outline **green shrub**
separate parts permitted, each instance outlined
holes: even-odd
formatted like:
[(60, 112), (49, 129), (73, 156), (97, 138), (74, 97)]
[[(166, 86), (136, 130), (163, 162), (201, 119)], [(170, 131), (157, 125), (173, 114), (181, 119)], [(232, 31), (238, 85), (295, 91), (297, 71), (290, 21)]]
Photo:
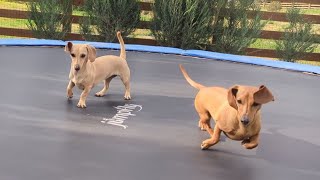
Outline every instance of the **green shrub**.
[(69, 28), (64, 28), (64, 24), (68, 23), (66, 20), (66, 16), (68, 9), (68, 0), (64, 3), (60, 3), (59, 1), (55, 0), (42, 0), (40, 1), (34, 1), (30, 2), (27, 6), (29, 11), (30, 11), (27, 24), (28, 28), (32, 30), (33, 35), (37, 38), (56, 39), (64, 39), (65, 36)]
[(289, 24), (285, 29), (285, 31), (283, 37), (282, 36), (283, 41), (276, 41), (277, 46), (276, 47), (277, 52), (279, 59), (290, 62), (294, 62), (304, 56), (304, 53), (308, 52), (310, 53), (314, 51), (315, 47), (313, 44), (316, 40), (316, 36), (312, 34), (312, 24), (309, 22), (304, 20), (302, 14), (301, 16), (300, 11), (301, 10), (292, 8), (287, 10), (287, 17)]
[(210, 26), (212, 22), (212, 13), (210, 7), (209, 1), (205, 0), (156, 0), (153, 7), (154, 17), (152, 24), (151, 30), (157, 41), (160, 45), (162, 45), (183, 48), (183, 49), (198, 48), (203, 48), (203, 44), (205, 44), (209, 41), (210, 35), (212, 31)]
[(138, 1), (134, 0), (86, 0), (83, 8), (86, 17), (80, 23), (80, 29), (81, 33), (85, 38), (87, 40), (105, 41), (110, 42), (114, 41), (116, 37), (116, 32), (120, 30), (122, 32), (122, 36), (126, 36), (133, 32), (138, 25), (140, 20), (140, 10), (139, 6)]
[[(255, 0), (216, 0), (213, 5), (214, 9), (215, 23), (214, 21), (213, 28), (214, 32), (213, 33), (212, 43), (210, 50), (226, 53), (237, 54), (243, 54), (246, 48), (251, 44), (255, 42), (265, 24), (261, 20), (261, 15), (259, 7), (256, 5)], [(251, 13), (251, 19), (249, 16), (248, 11), (252, 12)]]

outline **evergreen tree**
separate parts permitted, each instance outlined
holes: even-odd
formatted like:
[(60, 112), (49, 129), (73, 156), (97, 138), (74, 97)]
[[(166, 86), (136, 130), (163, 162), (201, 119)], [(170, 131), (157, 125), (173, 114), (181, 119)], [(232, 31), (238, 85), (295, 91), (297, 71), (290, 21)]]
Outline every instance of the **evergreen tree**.
[(63, 39), (68, 31), (68, 29), (63, 25), (67, 22), (65, 18), (69, 7), (69, 1), (62, 3), (56, 0), (42, 0), (40, 1), (33, 1), (28, 4), (28, 10), (30, 11), (27, 24), (28, 28), (32, 30), (33, 35), (37, 38), (56, 39)]
[(299, 59), (303, 57), (305, 52), (307, 52), (311, 53), (314, 51), (315, 47), (313, 43), (316, 42), (316, 36), (312, 34), (312, 24), (309, 22), (304, 20), (302, 15), (300, 14), (300, 10), (298, 9), (292, 8), (287, 11), (287, 18), (289, 22), (289, 24), (285, 29), (285, 31), (281, 41), (276, 41), (277, 46), (276, 48), (279, 59), (290, 62), (294, 62)]
[(138, 25), (140, 18), (140, 10), (139, 6), (138, 1), (134, 0), (86, 0), (83, 9), (86, 13), (80, 25), (81, 34), (85, 37), (86, 40), (91, 40), (111, 42), (115, 40), (117, 31), (121, 31), (123, 36), (126, 36), (133, 32)]
[(152, 32), (159, 44), (162, 45), (183, 48), (183, 49), (198, 48), (203, 48), (203, 44), (207, 44), (208, 41), (212, 32), (211, 26), (212, 20), (212, 14), (210, 6), (210, 2), (206, 0), (156, 0), (153, 7), (154, 17), (152, 24)]
[(265, 24), (261, 20), (261, 16), (260, 9), (254, 0), (214, 0), (213, 5), (215, 20), (213, 24), (213, 33), (211, 50), (225, 53), (238, 54), (244, 54), (247, 47), (251, 44), (255, 42)]

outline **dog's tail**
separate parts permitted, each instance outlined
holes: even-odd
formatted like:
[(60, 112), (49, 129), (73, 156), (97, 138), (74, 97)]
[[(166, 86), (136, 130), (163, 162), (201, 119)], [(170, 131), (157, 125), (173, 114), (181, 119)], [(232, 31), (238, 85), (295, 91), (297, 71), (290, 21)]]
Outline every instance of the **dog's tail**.
[(126, 59), (126, 54), (125, 47), (123, 39), (121, 35), (121, 33), (119, 30), (117, 33), (117, 37), (120, 44), (120, 48), (121, 46), (120, 51), (120, 57), (124, 59)]
[(185, 78), (190, 85), (197, 89), (200, 89), (206, 87), (192, 80), (187, 73), (184, 67), (180, 64), (179, 66), (182, 73)]

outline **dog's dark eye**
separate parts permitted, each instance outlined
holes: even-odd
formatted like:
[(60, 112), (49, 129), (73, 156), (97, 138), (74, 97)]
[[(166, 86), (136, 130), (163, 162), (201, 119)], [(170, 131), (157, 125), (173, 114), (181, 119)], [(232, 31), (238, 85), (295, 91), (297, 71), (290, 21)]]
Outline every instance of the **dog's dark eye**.
[(71, 54), (72, 57), (75, 57), (75, 54)]
[(254, 107), (261, 105), (255, 102), (251, 105)]
[(81, 54), (81, 58), (84, 58), (86, 55), (85, 54)]
[(242, 101), (241, 100), (237, 100), (237, 102), (238, 104), (242, 104)]

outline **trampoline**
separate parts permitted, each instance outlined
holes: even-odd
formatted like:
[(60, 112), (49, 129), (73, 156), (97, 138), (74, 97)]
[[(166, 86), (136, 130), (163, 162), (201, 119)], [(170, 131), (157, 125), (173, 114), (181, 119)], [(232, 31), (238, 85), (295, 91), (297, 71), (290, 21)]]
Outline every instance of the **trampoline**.
[[(9, 180), (55, 180), (59, 179), (72, 180), (104, 179), (113, 180), (197, 180), (219, 180), (249, 179), (256, 180), (283, 179), (310, 179), (320, 180), (320, 149), (319, 92), (320, 88), (319, 77), (281, 69), (220, 61), (210, 59), (164, 54), (128, 51), (127, 60), (131, 70), (132, 101), (123, 100), (124, 87), (118, 78), (113, 79), (106, 97), (94, 97), (95, 92), (101, 89), (102, 83), (93, 89), (88, 97), (86, 109), (80, 109), (76, 107), (80, 92), (77, 88), (73, 89), (75, 94), (73, 100), (66, 100), (66, 89), (71, 60), (61, 47), (0, 47), (1, 64), (0, 71), (1, 92), (0, 97), (0, 117), (1, 121), (0, 132), (0, 179)], [(276, 101), (263, 106), (261, 139), (258, 148), (251, 150), (244, 149), (238, 141), (233, 141), (222, 136), (222, 141), (204, 152), (200, 148), (201, 141), (209, 136), (207, 132), (200, 131), (197, 126), (198, 116), (194, 109), (193, 102), (196, 91), (186, 82), (177, 65), (182, 63), (193, 79), (207, 86), (215, 85), (229, 87), (235, 84), (257, 85), (264, 84), (273, 92)], [(126, 116), (122, 116), (122, 123), (112, 124), (112, 120), (119, 117), (123, 108), (128, 110)], [(109, 50), (98, 50), (98, 56), (109, 54), (119, 55), (119, 51)]]

